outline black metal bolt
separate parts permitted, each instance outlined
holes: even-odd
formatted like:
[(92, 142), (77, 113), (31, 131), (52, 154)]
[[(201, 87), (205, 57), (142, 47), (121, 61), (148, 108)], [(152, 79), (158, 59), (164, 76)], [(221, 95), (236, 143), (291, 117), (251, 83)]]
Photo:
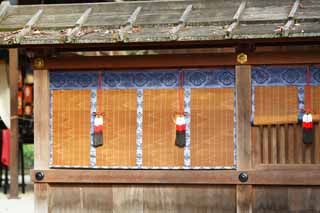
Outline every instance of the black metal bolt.
[(37, 181), (40, 181), (44, 179), (44, 173), (42, 172), (36, 172), (35, 177)]
[(247, 182), (249, 177), (248, 178), (248, 174), (244, 172), (243, 172), (239, 174), (239, 180), (242, 182)]

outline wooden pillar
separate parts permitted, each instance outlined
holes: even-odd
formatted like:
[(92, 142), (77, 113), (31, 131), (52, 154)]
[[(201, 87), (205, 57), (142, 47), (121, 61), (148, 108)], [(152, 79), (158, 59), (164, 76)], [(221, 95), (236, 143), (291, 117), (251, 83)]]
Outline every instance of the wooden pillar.
[[(250, 170), (252, 166), (251, 157), (251, 126), (250, 122), (251, 110), (251, 65), (236, 65), (236, 107), (237, 123), (236, 127), (237, 145), (237, 166), (238, 170), (242, 171), (246, 171)], [(237, 212), (252, 212), (252, 185), (237, 185)]]
[(18, 198), (18, 150), (18, 138), (19, 140), (18, 131), (18, 113), (17, 115), (18, 107), (17, 103), (18, 91), (18, 77), (19, 73), (18, 68), (19, 70), (18, 63), (19, 59), (18, 58), (18, 49), (9, 49), (9, 72), (10, 94), (10, 131), (11, 135), (10, 150), (10, 191), (9, 198)]
[[(48, 70), (34, 70), (34, 129), (34, 148), (35, 152), (34, 163), (34, 169), (37, 170), (48, 169), (49, 163), (49, 134), (50, 130), (49, 125), (49, 111), (50, 113), (49, 104), (50, 97), (49, 88), (49, 83)], [(48, 212), (48, 195), (49, 185), (45, 183), (34, 183), (35, 201), (35, 213), (43, 213)]]

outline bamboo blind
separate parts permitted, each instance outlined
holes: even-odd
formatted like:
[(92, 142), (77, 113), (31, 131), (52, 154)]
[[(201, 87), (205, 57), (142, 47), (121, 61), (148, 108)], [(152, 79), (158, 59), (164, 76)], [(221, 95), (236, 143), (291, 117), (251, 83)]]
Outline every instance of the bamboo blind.
[(298, 91), (297, 87), (293, 86), (289, 86), (285, 87), (255, 87), (255, 101), (254, 124), (257, 125), (277, 124), (292, 123), (296, 123), (298, 114), (298, 94), (297, 96)]
[(218, 89), (191, 89), (191, 144), (190, 146), (191, 150), (191, 166), (233, 166), (234, 162), (234, 88), (220, 88)]
[[(97, 100), (101, 99), (102, 108), (97, 110), (104, 112), (103, 146), (96, 148), (96, 166), (136, 166), (136, 111), (137, 103), (136, 101), (137, 97), (136, 90), (104, 90), (97, 98)], [(98, 104), (96, 108), (99, 108)]]
[(84, 90), (54, 90), (53, 93), (52, 110), (53, 114), (52, 121), (52, 128), (53, 133), (52, 137), (53, 141), (53, 164), (57, 165), (78, 166), (89, 166), (90, 146), (90, 91)]
[(143, 166), (183, 166), (184, 160), (184, 149), (175, 146), (175, 124), (173, 120), (174, 115), (178, 110), (179, 103), (178, 102), (177, 89), (163, 89), (159, 90), (153, 89), (146, 89), (144, 92), (143, 103), (144, 101), (143, 122)]
[[(320, 87), (311, 87), (311, 100), (312, 112), (318, 119), (319, 121), (320, 113)], [(306, 99), (306, 94), (305, 97)]]

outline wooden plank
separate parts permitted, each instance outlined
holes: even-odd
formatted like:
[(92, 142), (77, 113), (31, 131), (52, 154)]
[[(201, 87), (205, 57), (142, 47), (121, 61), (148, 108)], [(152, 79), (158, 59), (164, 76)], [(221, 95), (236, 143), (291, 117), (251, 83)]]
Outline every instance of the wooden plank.
[(34, 155), (35, 160), (34, 169), (44, 169), (48, 168), (49, 162), (49, 134), (50, 130), (49, 121), (49, 116), (50, 112), (49, 105), (49, 96), (50, 98), (49, 89), (49, 81), (48, 70), (34, 70), (34, 137), (35, 143), (34, 147), (35, 153), (35, 157)]
[(88, 172), (88, 170), (65, 170), (61, 169), (41, 170), (44, 174), (45, 178), (41, 181), (35, 180), (34, 175), (38, 170), (32, 171), (32, 180), (36, 183), (64, 183), (68, 184), (85, 183), (99, 183), (136, 184), (161, 184), (202, 185), (212, 184), (221, 185), (304, 185), (320, 185), (320, 172), (319, 168), (315, 169), (308, 169), (312, 167), (307, 167), (299, 170), (295, 169), (279, 170), (269, 169), (271, 170), (259, 170), (255, 171), (251, 170), (245, 171), (248, 175), (250, 179), (245, 183), (241, 183), (238, 179), (239, 174), (244, 171), (208, 171), (201, 170), (197, 171), (165, 170), (164, 171), (158, 170), (94, 170)]
[(273, 164), (277, 164), (278, 160), (277, 155), (278, 150), (277, 145), (277, 126), (273, 125), (272, 127), (271, 125), (271, 163)]
[(237, 212), (252, 212), (252, 185), (237, 185)]
[(312, 144), (304, 144), (305, 150), (304, 159), (304, 163), (307, 164), (311, 164), (312, 162), (312, 149), (313, 151), (312, 146), (313, 148)]
[(88, 212), (101, 213), (111, 213), (115, 212), (114, 209), (114, 204), (115, 202), (113, 192), (113, 187), (114, 186), (110, 185), (109, 185), (87, 184), (89, 185), (77, 185), (78, 188), (79, 186), (80, 192), (81, 204), (82, 204), (80, 209), (73, 209), (73, 212), (79, 212), (84, 213)]
[[(142, 185), (113, 185), (112, 187), (113, 201), (113, 213), (132, 212), (144, 212), (144, 200), (148, 198), (144, 198), (144, 190)], [(152, 199), (156, 199), (153, 196)]]
[[(203, 54), (189, 54), (167, 55), (155, 55), (133, 56), (99, 56), (83, 57), (79, 56), (59, 57), (47, 58), (45, 61), (45, 69), (62, 70), (89, 69), (95, 70), (107, 68), (110, 69), (125, 69), (148, 68), (196, 68), (218, 66), (229, 66), (236, 65), (236, 54), (232, 53), (207, 53)], [(284, 52), (278, 51), (280, 52), (261, 52), (248, 54), (248, 60), (247, 64), (258, 65), (264, 65), (269, 64), (278, 65), (289, 64), (293, 65), (310, 63), (314, 63), (318, 64), (320, 60), (320, 51), (296, 51)], [(162, 62), (166, 60), (166, 64)]]
[(19, 61), (19, 56), (18, 49), (9, 49), (9, 73), (10, 95), (10, 136), (11, 134), (10, 141), (10, 194), (10, 198), (18, 198), (18, 162), (19, 164), (18, 158), (19, 154), (18, 145), (19, 141), (18, 120), (18, 110), (17, 106), (18, 96), (18, 91)]
[(257, 171), (262, 170), (274, 170), (278, 171), (291, 170), (299, 171), (308, 170), (320, 170), (320, 165), (310, 164), (309, 165), (303, 164), (297, 163), (299, 164), (279, 164), (275, 165), (267, 164), (261, 164), (256, 166), (256, 169)]
[(86, 170), (73, 170), (53, 169), (51, 170), (39, 170), (44, 172), (45, 176), (44, 181), (39, 181), (35, 180), (34, 175), (38, 170), (33, 170), (32, 175), (33, 181), (46, 183), (147, 183), (166, 184), (170, 183), (189, 184), (212, 184), (216, 183), (223, 184), (234, 184), (239, 183), (238, 176), (240, 172), (233, 170), (225, 170), (227, 171), (219, 170), (212, 171), (200, 170), (127, 170), (93, 170), (89, 172)]
[(76, 212), (80, 212), (84, 208), (82, 195), (82, 189), (79, 187), (75, 185), (65, 185), (51, 184), (50, 187), (48, 208), (48, 212), (57, 212), (61, 213)]
[(315, 141), (314, 156), (314, 160), (315, 164), (320, 164), (320, 125), (318, 124), (316, 125), (315, 126)]
[(295, 163), (299, 163), (302, 164), (303, 162), (303, 149), (302, 134), (302, 130), (300, 126), (299, 125), (295, 125), (295, 130), (294, 128), (295, 134), (295, 139), (294, 137), (295, 145)]
[[(252, 161), (251, 126), (250, 122), (251, 112), (251, 65), (237, 65), (236, 68), (236, 126), (237, 160), (237, 170), (250, 170), (252, 167)], [(237, 185), (236, 196), (237, 212), (252, 212), (252, 185), (243, 186)]]
[(176, 194), (177, 192), (176, 187), (172, 186), (144, 186), (143, 191), (143, 210), (146, 212), (169, 212), (176, 213), (178, 212), (175, 205), (177, 198)]
[(259, 187), (255, 187), (255, 200), (253, 201), (254, 205), (254, 207), (253, 211), (256, 212), (284, 212), (288, 212), (288, 189), (284, 187), (266, 186), (257, 186)]
[(48, 209), (49, 193), (49, 184), (45, 183), (35, 183), (34, 186), (35, 207), (35, 209), (34, 207), (35, 213), (48, 213)]
[(320, 189), (317, 185), (317, 187), (313, 186), (314, 187), (288, 187), (288, 201), (289, 207), (288, 211), (295, 212), (319, 212), (320, 208), (320, 202), (319, 204), (320, 196)]
[(288, 157), (287, 161), (289, 164), (293, 164), (294, 162), (295, 155), (294, 154), (294, 139), (295, 141), (294, 132), (294, 127), (292, 125), (288, 125), (287, 128), (288, 139), (287, 142)]
[(268, 126), (264, 126), (263, 128), (262, 137), (262, 150), (263, 148), (262, 153), (262, 163), (267, 164), (269, 163), (269, 133), (268, 133), (269, 131)]
[(251, 66), (245, 65), (236, 66), (236, 95), (237, 93), (236, 100), (236, 108), (237, 122), (236, 126), (237, 146), (237, 159), (238, 157), (237, 165), (237, 169), (242, 170), (251, 169), (252, 165), (251, 160), (251, 127), (250, 123), (251, 109)]
[(254, 128), (255, 130), (255, 154), (256, 152), (255, 164), (257, 165), (261, 164), (262, 160), (262, 132), (263, 128), (261, 127), (256, 127)]
[(278, 151), (279, 157), (279, 163), (281, 164), (285, 164), (286, 162), (286, 148), (285, 127), (284, 125), (280, 125), (279, 128), (279, 153)]
[(235, 200), (236, 194), (236, 186), (218, 185), (195, 185), (181, 186), (182, 185), (174, 187), (176, 188), (176, 196), (175, 211), (178, 212), (190, 213), (199, 212), (236, 212), (236, 204)]

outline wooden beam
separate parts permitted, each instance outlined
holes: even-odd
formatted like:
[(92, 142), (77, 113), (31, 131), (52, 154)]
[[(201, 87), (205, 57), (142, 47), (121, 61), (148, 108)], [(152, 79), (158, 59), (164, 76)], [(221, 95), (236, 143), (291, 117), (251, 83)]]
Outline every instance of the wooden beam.
[[(197, 171), (191, 170), (122, 170), (90, 170), (50, 169), (46, 169), (44, 170), (33, 170), (31, 173), (32, 179), (36, 184), (41, 183), (64, 183), (68, 184), (87, 183), (91, 184), (92, 183), (99, 184), (103, 183), (134, 184), (192, 184), (197, 185), (201, 184), (226, 185), (249, 185), (284, 185), (286, 186), (313, 185), (320, 186), (320, 170), (310, 170), (306, 169), (300, 170), (255, 170), (246, 171), (224, 170), (207, 171), (201, 170)], [(238, 177), (241, 172), (246, 172), (249, 176), (247, 183), (241, 183), (238, 179)], [(43, 172), (45, 178), (41, 181), (37, 181), (34, 176), (37, 171)], [(238, 190), (244, 190), (243, 188)]]
[(192, 10), (193, 6), (191, 4), (187, 6), (179, 20), (178, 25), (171, 29), (170, 32), (172, 35), (177, 37), (176, 35), (185, 25), (190, 14)]
[(49, 165), (49, 134), (50, 130), (49, 123), (49, 116), (50, 112), (49, 107), (49, 100), (50, 96), (49, 89), (49, 75), (47, 70), (34, 70), (34, 141), (34, 150), (35, 154), (34, 159), (35, 160), (34, 165), (34, 169), (47, 169)]
[(17, 43), (19, 43), (23, 40), (24, 36), (31, 32), (32, 28), (37, 22), (40, 18), (43, 13), (43, 9), (41, 9), (37, 11), (31, 18), (24, 27), (17, 35), (15, 39), (16, 44)]
[(81, 16), (77, 21), (74, 28), (70, 31), (67, 34), (65, 38), (66, 40), (66, 42), (72, 42), (75, 38), (77, 34), (81, 29), (83, 25), (87, 22), (88, 18), (92, 11), (92, 8), (88, 8)]
[(18, 97), (18, 90), (19, 62), (19, 58), (18, 49), (9, 49), (9, 72), (10, 94), (10, 135), (11, 133), (10, 149), (10, 198), (18, 198), (18, 155), (19, 152), (18, 147), (19, 140), (18, 121), (18, 103), (17, 105)]
[[(155, 55), (133, 56), (111, 56), (83, 57), (79, 56), (46, 58), (45, 63), (45, 69), (71, 70), (78, 69), (91, 69), (95, 70), (108, 68), (109, 69), (125, 69), (142, 68), (140, 69), (159, 68), (167, 69), (174, 68), (198, 68), (220, 66), (232, 66), (237, 65), (235, 53), (209, 53), (205, 54), (187, 54), (165, 55)], [(320, 51), (292, 51), (290, 52), (261, 52), (248, 54), (248, 60), (247, 64), (256, 65), (289, 65), (319, 64), (320, 60)]]
[(282, 33), (283, 36), (288, 36), (291, 28), (295, 21), (294, 19), (295, 19), (296, 12), (298, 9), (300, 4), (300, 0), (296, 0), (293, 5), (288, 16), (287, 21), (287, 22), (283, 28)]
[(234, 16), (233, 17), (233, 21), (231, 25), (230, 25), (226, 31), (226, 37), (230, 37), (231, 36), (234, 29), (238, 26), (240, 19), (240, 18), (242, 14), (245, 9), (247, 2), (246, 0), (242, 1), (237, 10)]
[[(251, 136), (251, 127), (250, 123), (251, 111), (251, 65), (237, 65), (236, 68), (236, 118), (237, 122), (236, 125), (237, 159), (237, 169), (246, 171), (247, 170), (251, 170), (252, 166)], [(252, 185), (237, 185), (237, 212), (252, 212)], [(251, 179), (251, 176), (248, 177)]]
[[(218, 170), (211, 171), (197, 170), (199, 171), (191, 170), (127, 170), (89, 170), (77, 170), (55, 169), (50, 169), (46, 170), (37, 170), (32, 171), (32, 177), (34, 182), (39, 183), (132, 183), (136, 183), (173, 184), (240, 184), (238, 178), (239, 172), (234, 170), (228, 170), (224, 171)], [(42, 181), (38, 181), (34, 178), (37, 171), (42, 171), (44, 174), (44, 178)]]
[(135, 23), (138, 16), (142, 8), (142, 7), (138, 6), (128, 19), (125, 25), (123, 26), (125, 27), (121, 27), (119, 31), (119, 37), (121, 41), (125, 41), (128, 33), (128, 31), (132, 30), (134, 23)]

